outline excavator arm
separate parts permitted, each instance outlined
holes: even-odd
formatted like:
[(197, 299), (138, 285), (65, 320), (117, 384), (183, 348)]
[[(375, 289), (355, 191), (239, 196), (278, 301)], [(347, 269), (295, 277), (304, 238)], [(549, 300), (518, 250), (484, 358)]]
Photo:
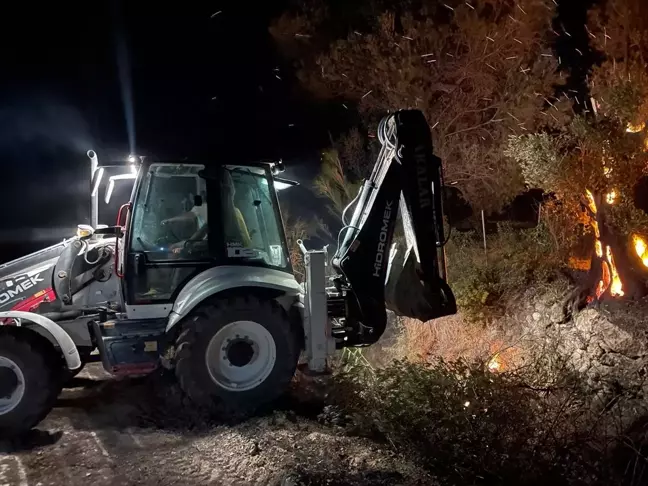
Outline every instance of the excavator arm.
[[(328, 314), (337, 323), (332, 330), (339, 347), (371, 345), (376, 342), (385, 331), (387, 319), (386, 308), (394, 311), (397, 315), (411, 317), (424, 321), (456, 313), (456, 300), (446, 280), (443, 252), (444, 237), (442, 203), (442, 173), (441, 160), (434, 155), (429, 125), (419, 110), (403, 110), (382, 119), (378, 133), (382, 149), (369, 179), (365, 181), (357, 197), (347, 208), (342, 216), (343, 224), (337, 251), (332, 259), (332, 267), (338, 275), (333, 280), (334, 286), (327, 290)], [(403, 237), (397, 237), (398, 243), (393, 244), (399, 210), (403, 224)], [(350, 220), (346, 221), (347, 211), (354, 210)]]

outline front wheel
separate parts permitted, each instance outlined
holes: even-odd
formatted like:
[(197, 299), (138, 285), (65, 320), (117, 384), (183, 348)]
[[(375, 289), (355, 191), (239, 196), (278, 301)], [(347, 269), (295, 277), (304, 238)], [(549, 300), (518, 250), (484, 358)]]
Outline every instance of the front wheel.
[(61, 389), (59, 373), (59, 358), (52, 346), (44, 337), (30, 331), (0, 328), (0, 437), (9, 438), (26, 432), (39, 423), (50, 412)]
[(274, 400), (286, 390), (294, 375), (300, 352), (299, 342), (283, 309), (273, 301), (238, 297), (220, 300), (205, 305), (196, 310), (186, 323), (176, 343), (176, 374), (181, 387), (194, 402), (230, 414), (248, 413)]

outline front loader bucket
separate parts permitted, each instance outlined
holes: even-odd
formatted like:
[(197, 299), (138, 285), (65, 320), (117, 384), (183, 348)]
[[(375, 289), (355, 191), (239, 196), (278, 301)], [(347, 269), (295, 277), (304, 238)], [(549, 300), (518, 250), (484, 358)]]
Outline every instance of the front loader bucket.
[(385, 297), (386, 307), (398, 315), (414, 318), (424, 322), (432, 319), (455, 314), (457, 310), (455, 298), (451, 289), (444, 280), (435, 275), (431, 278), (427, 278), (421, 274), (413, 247), (406, 248), (398, 248), (395, 244), (390, 253), (390, 260), (385, 289)]

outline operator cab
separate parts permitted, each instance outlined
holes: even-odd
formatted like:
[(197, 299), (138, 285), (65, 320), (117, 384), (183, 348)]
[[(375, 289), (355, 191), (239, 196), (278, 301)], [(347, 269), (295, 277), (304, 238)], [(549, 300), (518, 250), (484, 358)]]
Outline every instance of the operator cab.
[[(292, 273), (274, 181), (277, 166), (272, 163), (210, 166), (194, 163), (153, 162), (142, 164), (140, 176), (133, 190), (132, 201), (121, 215), (117, 224), (124, 227), (124, 233), (119, 242), (117, 271), (124, 279), (127, 309), (131, 306), (171, 303), (182, 288), (190, 279), (210, 267), (243, 265), (261, 267)], [(289, 187), (289, 181), (281, 181), (280, 187)]]

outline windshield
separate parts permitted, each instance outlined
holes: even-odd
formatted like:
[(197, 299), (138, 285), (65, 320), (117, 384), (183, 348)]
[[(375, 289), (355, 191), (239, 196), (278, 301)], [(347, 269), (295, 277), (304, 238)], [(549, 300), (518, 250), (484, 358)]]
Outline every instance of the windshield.
[(197, 174), (205, 167), (201, 165), (162, 164), (152, 164), (149, 169), (138, 192), (134, 210), (132, 245), (134, 251), (147, 252), (150, 259), (167, 259), (174, 249), (173, 245), (177, 245), (194, 237), (201, 227), (205, 226), (207, 221), (206, 188), (205, 180)]

